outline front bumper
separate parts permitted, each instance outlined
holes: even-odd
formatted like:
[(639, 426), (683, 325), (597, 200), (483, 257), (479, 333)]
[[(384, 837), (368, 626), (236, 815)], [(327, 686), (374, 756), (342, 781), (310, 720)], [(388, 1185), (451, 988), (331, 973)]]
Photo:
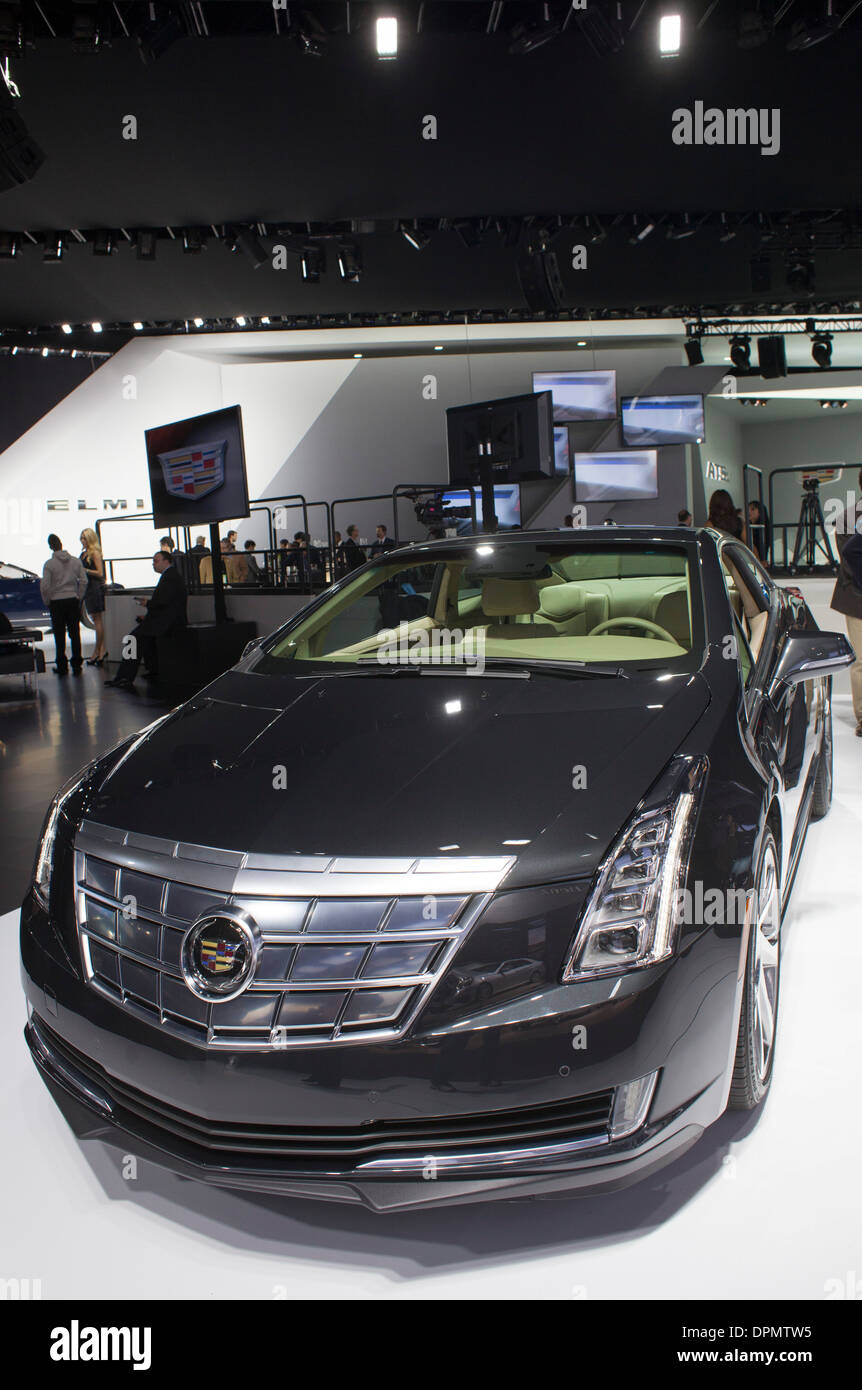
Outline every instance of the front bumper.
[[(554, 987), (394, 1043), (271, 1052), (206, 1053), (130, 1016), (87, 986), (60, 948), (48, 918), (29, 901), (22, 912), (22, 974), (31, 1013), (25, 1036), (43, 1079), (79, 1138), (97, 1139), (190, 1178), (233, 1189), (357, 1203), (382, 1211), (520, 1196), (611, 1191), (639, 1181), (686, 1151), (725, 1109), (738, 998), (738, 943), (707, 931), (671, 964), (617, 980)], [(436, 1149), (433, 1134), (467, 1128), (500, 1132), (500, 1116), (562, 1114), (654, 1070), (661, 1073), (645, 1124), (620, 1141), (579, 1119), (573, 1135), (561, 1121), (556, 1141), (527, 1133), (460, 1151), (450, 1140)], [(276, 1150), (285, 1116), (304, 1133), (364, 1132), (380, 1125), (387, 1136), (420, 1123), (430, 1126), (427, 1149), (387, 1140), (374, 1154), (325, 1156), (319, 1146), (312, 1159)], [(586, 1048), (574, 1048), (573, 1028), (585, 1028)]]

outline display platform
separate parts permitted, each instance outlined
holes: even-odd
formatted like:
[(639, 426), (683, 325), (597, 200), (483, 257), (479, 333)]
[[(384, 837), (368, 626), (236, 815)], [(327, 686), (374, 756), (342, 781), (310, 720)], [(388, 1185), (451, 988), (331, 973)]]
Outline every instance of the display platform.
[(862, 752), (847, 696), (835, 695), (835, 795), (828, 819), (812, 827), (787, 917), (778, 1056), (773, 1086), (761, 1115), (725, 1117), (681, 1160), (644, 1185), (600, 1198), (498, 1203), (384, 1217), (323, 1203), (247, 1198), (178, 1179), (149, 1165), (127, 1178), (120, 1154), (97, 1143), (77, 1144), (37, 1074), (22, 1037), (25, 1015), (17, 968), (17, 913), (0, 918), (0, 1035), (6, 1063), (0, 1179), (7, 1200), (2, 1242), (4, 1270), (42, 1280), (43, 1298), (272, 1299), (316, 1298), (697, 1299), (822, 1299), (859, 1269), (858, 1172), (862, 1125), (852, 1099), (862, 1087), (862, 1060), (857, 1043), (857, 982), (862, 966), (856, 864), (862, 828)]

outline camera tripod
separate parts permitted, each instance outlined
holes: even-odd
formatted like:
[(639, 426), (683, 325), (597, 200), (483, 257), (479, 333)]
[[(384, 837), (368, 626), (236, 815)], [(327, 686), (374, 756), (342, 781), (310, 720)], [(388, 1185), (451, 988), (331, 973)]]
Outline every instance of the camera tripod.
[(803, 569), (814, 570), (818, 563), (818, 549), (822, 552), (831, 571), (838, 568), (826, 529), (819, 493), (819, 485), (816, 480), (803, 483), (804, 488), (796, 537), (790, 568), (791, 574)]

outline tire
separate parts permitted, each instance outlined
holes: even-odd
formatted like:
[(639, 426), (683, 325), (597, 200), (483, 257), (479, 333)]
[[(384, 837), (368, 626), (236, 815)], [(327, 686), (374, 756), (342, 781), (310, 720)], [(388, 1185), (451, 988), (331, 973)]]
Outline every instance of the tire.
[(761, 850), (755, 881), (754, 918), (750, 930), (735, 1060), (729, 1099), (729, 1109), (751, 1111), (763, 1101), (771, 1083), (774, 1060), (780, 977), (780, 863), (773, 834), (767, 830)]
[(831, 680), (827, 686), (824, 698), (823, 733), (823, 742), (816, 772), (811, 807), (811, 819), (816, 821), (825, 817), (830, 808), (833, 789), (833, 738), (831, 704)]

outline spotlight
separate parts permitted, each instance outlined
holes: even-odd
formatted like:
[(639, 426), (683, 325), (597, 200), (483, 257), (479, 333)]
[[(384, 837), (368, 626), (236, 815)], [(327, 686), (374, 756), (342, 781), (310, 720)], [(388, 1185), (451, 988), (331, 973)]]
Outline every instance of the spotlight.
[(271, 321), (269, 316), (261, 316), (259, 321), (260, 325), (268, 326)]
[(832, 334), (818, 331), (812, 339), (811, 348), (812, 357), (819, 368), (828, 368), (832, 361)]
[(139, 331), (143, 330), (144, 325), (142, 321), (135, 321), (132, 326), (135, 331)]
[(642, 242), (647, 239), (650, 234), (655, 230), (655, 223), (649, 220), (643, 228), (630, 238), (631, 244), (637, 244)]
[(378, 56), (382, 58), (393, 58), (397, 56), (398, 48), (398, 22), (396, 17), (381, 17), (376, 20), (376, 45)]
[(355, 283), (360, 280), (362, 272), (361, 257), (358, 248), (353, 244), (346, 244), (339, 246), (337, 255), (339, 272), (343, 280)]
[(301, 253), (301, 272), (303, 281), (307, 283), (319, 283), (321, 274), (325, 269), (325, 256), (323, 248), (318, 246), (306, 246)]
[(328, 47), (328, 38), (326, 32), (316, 18), (307, 11), (302, 11), (302, 22), (292, 30), (292, 34), (301, 50), (306, 56), (321, 57), (325, 55)]
[(470, 248), (474, 248), (480, 244), (481, 239), (479, 230), (475, 223), (467, 219), (461, 219), (453, 223), (454, 228), (464, 246)]
[(102, 37), (99, 20), (99, 8), (95, 0), (77, 0), (72, 7), (71, 36), (73, 51), (84, 53), (98, 52), (102, 45)]
[(704, 360), (701, 339), (697, 337), (691, 337), (686, 340), (684, 347), (689, 366), (695, 366), (703, 364)]
[(659, 26), (659, 50), (662, 57), (678, 56), (681, 50), (681, 17), (678, 13), (661, 16)]
[(157, 240), (155, 231), (147, 229), (138, 231), (135, 238), (137, 260), (154, 260), (156, 256)]
[(114, 234), (109, 231), (96, 231), (93, 235), (93, 254), (101, 256), (110, 256), (115, 249)]
[(47, 347), (43, 347), (41, 355), (43, 356), (43, 358), (48, 356), (49, 354), (49, 350)]
[(246, 317), (242, 315), (235, 316), (235, 322), (238, 327), (245, 327), (247, 323)]
[(43, 260), (47, 262), (58, 262), (63, 258), (65, 247), (65, 239), (63, 235), (59, 233), (47, 233), (43, 245)]
[(187, 254), (198, 254), (203, 248), (203, 239), (200, 229), (194, 228), (185, 228), (182, 233), (183, 245), (183, 251)]
[(401, 223), (400, 229), (402, 235), (409, 244), (415, 249), (421, 251), (429, 244), (430, 236), (419, 229), (418, 225), (410, 226)]
[(751, 350), (750, 337), (746, 335), (733, 335), (730, 339), (729, 349), (731, 361), (734, 367), (741, 371), (747, 371), (750, 367), (750, 354)]
[(269, 257), (267, 250), (253, 227), (237, 227), (233, 232), (231, 250), (240, 250), (247, 256), (255, 270), (259, 268), (268, 261)]
[(513, 55), (523, 56), (536, 50), (557, 36), (559, 32), (558, 26), (550, 20), (547, 5), (544, 9), (544, 17), (541, 22), (532, 24), (518, 23), (512, 31), (509, 53)]
[(0, 259), (12, 259), (17, 256), (19, 249), (19, 243), (16, 235), (11, 233), (3, 232), (0, 235)]
[(200, 317), (196, 317), (193, 319), (193, 323), (196, 328), (202, 327), (205, 321)]
[(91, 324), (91, 328), (94, 333), (101, 333), (103, 330), (103, 324), (99, 321), (93, 321)]

